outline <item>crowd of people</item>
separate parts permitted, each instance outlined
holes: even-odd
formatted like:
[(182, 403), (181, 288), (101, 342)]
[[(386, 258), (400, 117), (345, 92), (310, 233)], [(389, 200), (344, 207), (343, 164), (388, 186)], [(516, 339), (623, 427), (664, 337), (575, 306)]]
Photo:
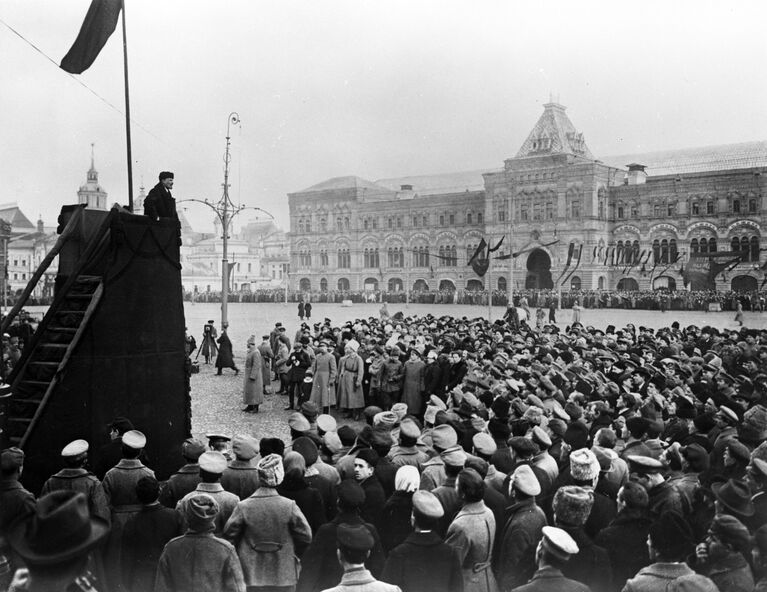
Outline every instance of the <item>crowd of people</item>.
[(207, 443), (190, 437), (180, 447), (186, 464), (160, 484), (142, 452), (151, 436), (123, 417), (113, 422), (113, 443), (93, 453), (93, 473), (88, 469), (89, 443), (78, 439), (60, 451), (62, 467), (36, 496), (23, 488), (24, 452), (14, 447), (1, 452), (0, 534), (11, 590), (242, 591), (249, 590), (432, 592), (556, 591), (591, 592), (677, 591), (765, 592), (767, 579), (767, 330), (718, 330), (708, 326), (608, 327), (604, 331), (575, 322), (562, 331), (553, 323), (535, 327), (516, 317), (497, 321), (429, 315), (405, 317), (401, 313), (334, 324), (329, 318), (289, 335), (280, 322), (258, 345), (251, 337), (244, 376), (246, 413), (268, 392), (273, 371), (287, 404), (288, 439), (252, 435), (207, 433)]
[[(534, 307), (548, 307), (552, 302), (563, 308), (571, 308), (576, 301), (586, 308), (640, 309), (644, 310), (709, 311), (712, 304), (724, 311), (735, 311), (739, 302), (746, 311), (763, 312), (767, 307), (767, 301), (761, 292), (662, 290), (628, 291), (624, 290), (568, 290), (526, 289), (515, 290), (513, 296), (515, 303), (524, 298)], [(291, 292), (288, 296), (289, 302), (342, 303), (347, 300), (356, 303), (382, 302), (391, 303), (488, 305), (488, 294), (486, 290), (451, 290), (374, 291), (337, 291)], [(235, 292), (228, 295), (231, 302), (285, 302), (285, 288)], [(185, 293), (185, 300), (198, 303), (221, 302), (221, 292), (212, 291), (199, 293)], [(506, 290), (492, 290), (492, 305), (499, 306), (508, 306), (508, 296)]]

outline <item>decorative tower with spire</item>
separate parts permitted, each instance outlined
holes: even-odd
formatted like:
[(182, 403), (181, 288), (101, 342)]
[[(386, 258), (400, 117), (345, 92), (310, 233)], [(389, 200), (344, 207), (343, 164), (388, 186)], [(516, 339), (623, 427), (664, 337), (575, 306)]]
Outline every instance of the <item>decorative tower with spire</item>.
[(98, 173), (95, 168), (94, 149), (94, 145), (92, 142), (91, 147), (91, 166), (87, 173), (87, 177), (86, 184), (82, 185), (78, 191), (78, 204), (86, 204), (88, 208), (107, 210), (107, 194), (98, 183)]

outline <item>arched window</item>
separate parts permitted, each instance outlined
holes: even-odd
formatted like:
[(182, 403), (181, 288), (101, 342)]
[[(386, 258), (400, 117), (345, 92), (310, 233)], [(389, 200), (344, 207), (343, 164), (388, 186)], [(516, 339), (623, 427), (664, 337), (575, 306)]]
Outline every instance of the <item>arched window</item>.
[(709, 245), (707, 239), (705, 238), (701, 238), (699, 243), (700, 247), (700, 253), (704, 254), (708, 253), (709, 249)]
[(499, 277), (497, 281), (497, 287), (498, 291), (505, 292), (507, 288), (507, 284), (506, 279), (505, 277)]
[(581, 281), (580, 277), (576, 276), (571, 277), (570, 288), (572, 290), (580, 290), (581, 288)]
[(758, 262), (760, 258), (760, 242), (758, 236), (752, 236), (750, 241), (751, 253), (750, 257), (751, 261)]
[(740, 201), (739, 199), (735, 199), (732, 203), (732, 209), (733, 213), (740, 213)]
[(669, 263), (669, 248), (667, 239), (663, 239), (661, 242), (661, 263)]
[(669, 239), (669, 263), (675, 262), (677, 258), (677, 244), (676, 239)]
[(739, 252), (740, 250), (740, 239), (737, 237), (733, 237), (731, 240), (731, 251), (735, 252)]
[(450, 250), (451, 264), (451, 266), (456, 267), (458, 259), (457, 254), (457, 249), (456, 245), (453, 245)]
[(323, 292), (327, 292), (327, 289), (328, 283), (326, 278), (321, 278), (320, 283), (320, 290)]
[(715, 205), (713, 200), (711, 200), (706, 202), (706, 211), (707, 215), (711, 215), (715, 213)]
[(364, 230), (368, 230), (369, 224), (368, 219), (364, 219), (363, 222), (363, 228)]
[(713, 253), (718, 251), (717, 250), (717, 239), (713, 236), (709, 241), (709, 252)]
[(350, 218), (348, 217), (344, 217), (344, 228), (347, 230), (351, 229), (350, 228)]
[(656, 238), (652, 244), (653, 260), (655, 265), (661, 263), (661, 251), (660, 242)]
[(748, 209), (749, 209), (749, 213), (757, 213), (757, 200), (755, 199), (750, 199)]
[(307, 233), (311, 233), (311, 219), (306, 219), (305, 224), (306, 231)]
[(690, 249), (691, 253), (698, 253), (699, 248), (697, 239), (693, 238), (690, 243)]
[(322, 233), (323, 232), (327, 231), (327, 220), (324, 216), (319, 218), (319, 229)]
[(480, 212), (478, 212), (476, 217), (477, 219), (477, 224), (482, 224), (483, 222), (483, 214)]
[(445, 248), (444, 246), (440, 246), (438, 252), (439, 260), (439, 264), (443, 266), (447, 265), (445, 258), (446, 257), (445, 252)]
[(337, 283), (338, 290), (343, 292), (345, 291), (349, 291), (350, 289), (350, 283), (348, 279), (346, 278), (340, 278)]
[(298, 225), (298, 229), (299, 233), (304, 233), (305, 226), (304, 221), (303, 219), (299, 219)]
[(466, 223), (468, 224), (472, 224), (473, 222), (473, 217), (472, 212), (468, 212), (466, 218)]
[(749, 260), (750, 252), (749, 237), (745, 236), (741, 238), (741, 245), (740, 247), (742, 255), (742, 258), (745, 262)]
[(692, 211), (692, 215), (699, 215), (700, 213), (700, 205), (698, 201), (692, 203), (691, 209)]

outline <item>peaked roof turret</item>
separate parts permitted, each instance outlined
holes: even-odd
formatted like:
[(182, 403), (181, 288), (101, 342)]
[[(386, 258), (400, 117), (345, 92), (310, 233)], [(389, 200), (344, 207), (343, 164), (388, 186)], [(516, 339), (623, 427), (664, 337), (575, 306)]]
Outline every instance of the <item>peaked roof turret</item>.
[(565, 112), (566, 107), (554, 102), (550, 102), (544, 105), (544, 111), (515, 157), (523, 157), (566, 153), (590, 159), (594, 159), (585, 143), (583, 134), (577, 131)]

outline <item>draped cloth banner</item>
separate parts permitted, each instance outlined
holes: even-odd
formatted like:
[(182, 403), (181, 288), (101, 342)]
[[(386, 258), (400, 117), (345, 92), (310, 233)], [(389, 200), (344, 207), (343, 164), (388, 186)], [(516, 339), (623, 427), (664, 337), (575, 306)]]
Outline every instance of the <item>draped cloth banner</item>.
[(62, 60), (60, 66), (63, 70), (73, 74), (80, 74), (91, 66), (116, 28), (120, 12), (123, 6), (123, 0), (92, 0), (79, 33), (74, 43)]
[(713, 253), (691, 253), (688, 262), (682, 269), (683, 282), (685, 286), (691, 285), (691, 290), (716, 290), (716, 284), (715, 278), (720, 273), (736, 265), (742, 260), (744, 253), (735, 251), (722, 251)]
[(485, 252), (488, 247), (487, 243), (483, 237), (480, 243), (468, 263), (479, 277), (483, 277), (486, 273), (489, 267), (489, 260), (488, 253)]

